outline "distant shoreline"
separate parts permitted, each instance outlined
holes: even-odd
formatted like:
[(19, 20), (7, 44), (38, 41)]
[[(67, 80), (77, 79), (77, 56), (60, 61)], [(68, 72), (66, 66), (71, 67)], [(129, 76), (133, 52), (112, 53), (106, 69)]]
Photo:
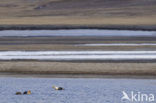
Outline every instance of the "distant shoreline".
[(144, 31), (156, 31), (156, 25), (0, 25), (0, 31), (5, 30), (59, 30), (63, 29), (66, 30), (70, 29), (68, 30), (73, 29), (100, 29), (105, 30), (103, 29), (112, 30), (135, 30), (139, 31), (137, 30)]
[(156, 79), (156, 76), (154, 75), (132, 75), (126, 74), (122, 75), (116, 74), (112, 75), (114, 74), (46, 74), (42, 73), (44, 74), (30, 73), (22, 73), (12, 72), (14, 73), (8, 72), (0, 72), (0, 78), (3, 77), (8, 77), (23, 78), (87, 78), (85, 79), (90, 78), (99, 78), (104, 79), (102, 78), (113, 79), (111, 78), (120, 79)]

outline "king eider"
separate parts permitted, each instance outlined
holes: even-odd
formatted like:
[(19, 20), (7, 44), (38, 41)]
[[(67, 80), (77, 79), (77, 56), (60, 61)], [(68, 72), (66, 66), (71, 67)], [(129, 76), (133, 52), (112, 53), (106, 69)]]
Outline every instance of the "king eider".
[(54, 88), (56, 90), (64, 90), (64, 88), (55, 86), (52, 86), (52, 88)]
[(16, 95), (22, 95), (22, 93), (20, 92), (16, 92)]
[(29, 90), (27, 92), (26, 90), (23, 94), (31, 95), (29, 94), (31, 94), (31, 91)]

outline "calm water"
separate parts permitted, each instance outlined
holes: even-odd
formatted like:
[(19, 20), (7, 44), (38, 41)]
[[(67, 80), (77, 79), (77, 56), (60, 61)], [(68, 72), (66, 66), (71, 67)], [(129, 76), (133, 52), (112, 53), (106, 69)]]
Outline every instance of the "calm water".
[[(138, 93), (138, 92), (143, 93), (148, 95), (151, 94), (156, 95), (156, 80), (136, 79), (93, 79), (95, 78), (89, 79), (82, 78), (80, 79), (72, 79), (66, 78), (62, 79), (56, 78), (2, 78), (1, 76), (0, 81), (0, 103), (132, 103), (124, 99), (122, 102), (121, 98), (123, 97), (123, 91), (127, 93), (129, 97), (131, 92)], [(16, 95), (14, 94), (18, 91), (22, 92), (26, 90), (30, 90), (32, 91), (32, 95)], [(63, 91), (55, 91), (52, 87), (53, 85), (60, 86), (64, 87), (66, 89)], [(144, 103), (150, 103), (148, 102), (141, 102)], [(151, 103), (155, 103), (155, 101), (153, 102), (149, 102)], [(135, 102), (133, 103), (137, 103), (139, 102)]]
[(77, 29), (79, 30), (8, 30), (0, 31), (0, 36), (132, 36), (130, 37), (135, 36), (156, 36), (156, 31), (138, 31), (122, 30), (98, 30), (90, 29), (92, 30), (86, 29), (87, 30), (81, 29)]

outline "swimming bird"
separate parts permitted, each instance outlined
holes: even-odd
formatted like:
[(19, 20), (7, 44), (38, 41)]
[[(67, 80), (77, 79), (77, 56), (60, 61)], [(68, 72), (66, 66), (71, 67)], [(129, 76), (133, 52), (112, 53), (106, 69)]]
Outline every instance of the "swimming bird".
[(54, 88), (56, 90), (64, 90), (64, 88), (62, 87), (52, 86), (52, 88)]
[(31, 93), (31, 91), (29, 90), (22, 93), (25, 94), (30, 95)]
[(22, 95), (22, 93), (20, 92), (16, 92), (16, 95)]

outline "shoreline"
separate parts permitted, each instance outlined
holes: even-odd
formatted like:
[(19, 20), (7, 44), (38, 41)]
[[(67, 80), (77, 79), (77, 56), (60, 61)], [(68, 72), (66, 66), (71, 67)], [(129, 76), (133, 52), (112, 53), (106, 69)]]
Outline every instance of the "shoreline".
[[(44, 77), (63, 78), (67, 77), (72, 78), (150, 78), (155, 79), (156, 75), (156, 68), (155, 70), (156, 64), (156, 60), (146, 61), (139, 61), (141, 60), (135, 61), (88, 61), (69, 61), (65, 62), (61, 61), (48, 61), (26, 60), (15, 60), (14, 62), (12, 61), (0, 61), (0, 77), (3, 76), (11, 76), (20, 77), (18, 76), (31, 77), (31, 76), (38, 77), (42, 76)], [(115, 42), (119, 43), (122, 42), (155, 42), (155, 41), (154, 37), (144, 38), (146, 37), (136, 37), (132, 38), (127, 37), (109, 38), (111, 37), (105, 38), (106, 37), (101, 38), (93, 37), (88, 38), (86, 37), (77, 38), (73, 37), (51, 37), (53, 38), (45, 37), (32, 37), (24, 38), (18, 37), (20, 38), (12, 37), (1, 37), (1, 43), (0, 41), (1, 47), (1, 51), (4, 50), (58, 50), (96, 50), (94, 49), (103, 50), (120, 50), (151, 50), (155, 50), (155, 46), (145, 46), (138, 49), (138, 47), (130, 48), (132, 47), (127, 47), (121, 48), (117, 47), (106, 47), (108, 48), (100, 47), (101, 48), (93, 47), (75, 47), (74, 44), (85, 43), (101, 43), (106, 42), (110, 43)], [(15, 25), (17, 26), (9, 26), (11, 30), (12, 29), (14, 28), (19, 29), (32, 29), (36, 30), (36, 28), (35, 27), (43, 29), (45, 29), (41, 27), (44, 27), (48, 29), (63, 29), (59, 26), (54, 28), (53, 26), (43, 26), (45, 25), (39, 26), (40, 27), (34, 25), (32, 26), (20, 26), (22, 27)], [(38, 45), (37, 49), (33, 49)], [(45, 49), (45, 47), (49, 46), (50, 45), (51, 46)], [(8, 30), (8, 27), (4, 28)], [(63, 44), (69, 44), (67, 45), (61, 45)], [(78, 26), (74, 29), (78, 28), (79, 30)], [(41, 44), (45, 44), (43, 45), (41, 47)], [(70, 28), (65, 28), (68, 29), (72, 29)], [(102, 27), (99, 28), (102, 29)]]
[(59, 75), (70, 75), (72, 78), (72, 75), (77, 75), (81, 77), (85, 76), (90, 75), (90, 77), (103, 76), (111, 75), (115, 77), (116, 76), (118, 75), (123, 76), (127, 76), (131, 77), (136, 76), (142, 77), (140, 76), (156, 76), (156, 70), (155, 68), (156, 64), (154, 63), (84, 63), (64, 62), (40, 62), (34, 61), (30, 62), (22, 61), (14, 62), (4, 61), (2, 62), (1, 60), (0, 65), (0, 73), (4, 73), (19, 74), (26, 74), (45, 75), (58, 75), (59, 78)]
[(156, 76), (154, 75), (134, 75), (126, 74), (122, 75), (116, 74), (112, 75), (114, 74), (43, 74), (27, 73), (20, 73), (12, 72), (14, 73), (8, 72), (0, 72), (0, 78), (6, 77), (21, 78), (76, 78), (74, 79), (79, 78), (86, 78), (84, 79), (90, 78), (109, 79), (115, 79), (113, 78), (118, 79), (156, 79)]
[(7, 30), (64, 30), (79, 29), (97, 29), (101, 30), (99, 29), (104, 30), (128, 30), (143, 31), (156, 31), (156, 25), (0, 25), (0, 31)]

